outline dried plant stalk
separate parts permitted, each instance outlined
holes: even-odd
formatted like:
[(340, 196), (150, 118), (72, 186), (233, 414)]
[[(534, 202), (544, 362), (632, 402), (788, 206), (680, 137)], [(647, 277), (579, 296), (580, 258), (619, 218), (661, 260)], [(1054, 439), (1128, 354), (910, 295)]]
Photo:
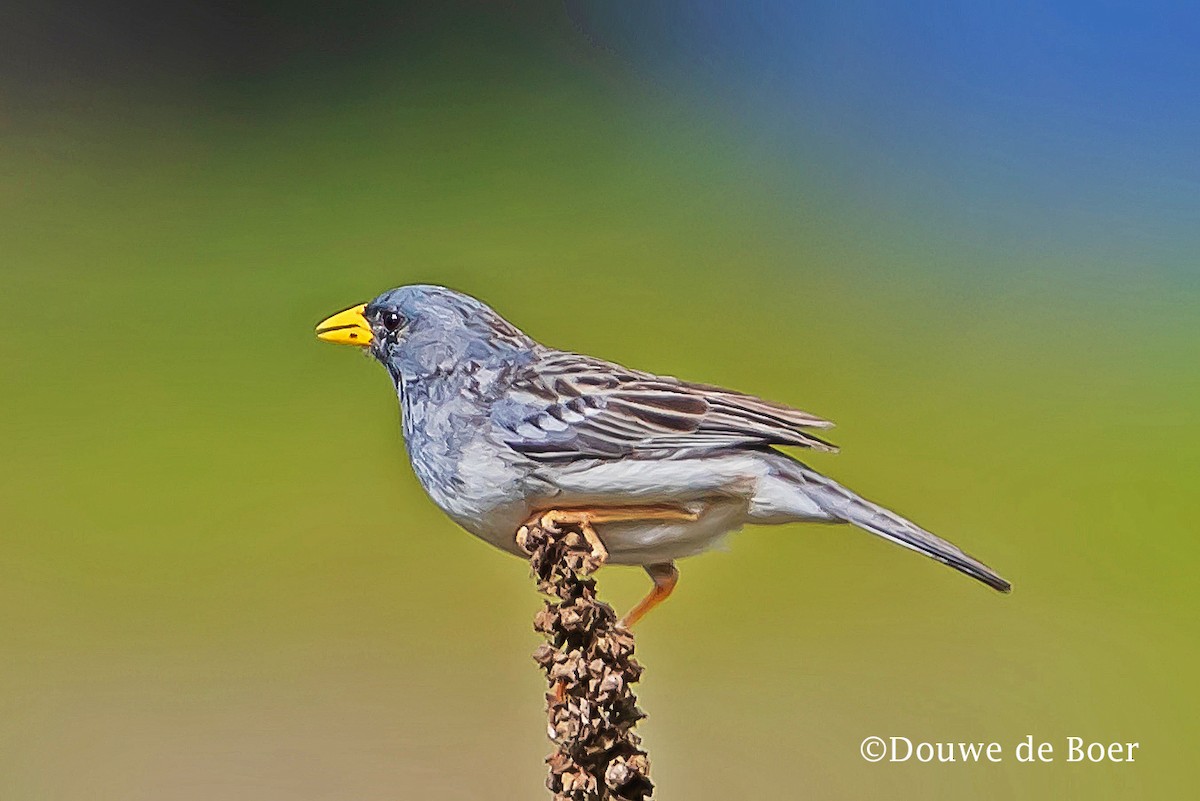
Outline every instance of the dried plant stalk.
[(566, 525), (559, 527), (526, 526), (518, 532), (517, 543), (528, 554), (539, 591), (550, 597), (535, 618), (534, 628), (548, 640), (537, 648), (533, 658), (544, 669), (550, 690), (547, 694), (548, 735), (557, 748), (546, 758), (549, 768), (548, 786), (557, 801), (642, 801), (652, 795), (648, 758), (633, 727), (644, 715), (630, 686), (640, 678), (643, 669), (634, 658), (634, 635), (619, 625), (613, 607), (597, 599), (595, 580), (589, 576), (602, 564), (578, 528)]

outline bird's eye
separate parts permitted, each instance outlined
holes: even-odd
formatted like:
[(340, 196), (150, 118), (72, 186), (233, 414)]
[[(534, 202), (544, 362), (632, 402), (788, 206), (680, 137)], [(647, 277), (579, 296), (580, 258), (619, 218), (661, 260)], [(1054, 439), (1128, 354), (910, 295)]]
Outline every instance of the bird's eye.
[(387, 330), (393, 332), (400, 328), (404, 321), (403, 316), (396, 312), (392, 311), (384, 311), (380, 318), (383, 325)]

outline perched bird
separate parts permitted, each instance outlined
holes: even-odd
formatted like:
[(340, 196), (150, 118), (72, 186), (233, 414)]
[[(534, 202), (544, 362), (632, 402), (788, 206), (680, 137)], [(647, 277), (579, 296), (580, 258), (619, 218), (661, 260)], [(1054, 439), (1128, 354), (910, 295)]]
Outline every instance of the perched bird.
[(557, 350), (534, 341), (479, 300), (437, 285), (408, 285), (391, 290), (370, 301), (335, 314), (316, 327), (320, 340), (363, 347), (388, 370), (399, 396), (405, 440), (414, 472), (433, 502), (463, 528), (503, 550), (520, 555), (514, 536), (522, 524), (577, 525), (608, 563), (643, 566), (655, 583), (649, 595), (623, 619), (629, 626), (671, 593), (678, 578), (675, 560), (706, 551), (742, 525), (799, 522), (848, 523), (939, 561), (1006, 593), (1011, 584), (959, 548), (831, 480), (772, 446), (796, 446), (824, 451), (837, 450), (811, 431), (833, 426), (828, 420), (744, 393), (635, 370), (581, 354)]

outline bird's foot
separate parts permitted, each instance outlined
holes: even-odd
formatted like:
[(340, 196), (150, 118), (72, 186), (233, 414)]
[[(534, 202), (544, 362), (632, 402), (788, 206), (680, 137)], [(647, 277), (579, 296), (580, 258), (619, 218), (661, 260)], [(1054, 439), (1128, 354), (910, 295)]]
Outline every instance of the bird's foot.
[(650, 611), (669, 597), (678, 582), (679, 573), (673, 562), (667, 562), (658, 564), (648, 565), (644, 568), (655, 584), (651, 590), (633, 609), (620, 619), (619, 625), (629, 629)]
[(537, 523), (543, 528), (551, 532), (560, 533), (562, 525), (573, 525), (577, 527), (592, 550), (592, 556), (598, 563), (602, 564), (608, 560), (608, 551), (593, 527), (589, 513), (580, 511), (552, 510), (541, 515)]
[(642, 506), (613, 506), (572, 509), (552, 509), (535, 516), (528, 525), (537, 525), (550, 531), (559, 532), (562, 525), (576, 525), (591, 547), (593, 557), (602, 562), (607, 561), (608, 551), (594, 528), (595, 524), (630, 522), (654, 520), (696, 521), (698, 514), (679, 507), (666, 505), (646, 505)]

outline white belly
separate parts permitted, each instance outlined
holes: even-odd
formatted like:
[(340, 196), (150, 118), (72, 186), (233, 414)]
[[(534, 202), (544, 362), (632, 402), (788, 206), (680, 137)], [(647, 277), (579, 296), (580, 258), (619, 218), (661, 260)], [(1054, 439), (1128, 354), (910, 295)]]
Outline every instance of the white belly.
[[(724, 537), (740, 528), (747, 521), (747, 501), (733, 498), (716, 498), (703, 501), (691, 501), (680, 506), (697, 515), (697, 520), (664, 521), (654, 520), (596, 524), (595, 529), (608, 551), (610, 563), (624, 565), (648, 565), (696, 555), (718, 546)], [(559, 499), (557, 503), (549, 500), (535, 504), (536, 508), (522, 504), (494, 510), (483, 525), (475, 525), (470, 521), (457, 521), (465, 528), (496, 547), (519, 556), (524, 556), (515, 545), (515, 534), (520, 525), (536, 513), (556, 508), (586, 508), (594, 505)]]
[(646, 565), (671, 561), (695, 555), (719, 546), (727, 535), (741, 528), (746, 521), (747, 503), (734, 499), (721, 499), (708, 502), (698, 502), (686, 505), (700, 515), (696, 521), (648, 521), (633, 523), (614, 523), (598, 525), (596, 530), (609, 552), (609, 563), (627, 565)]
[[(748, 453), (717, 458), (586, 463), (539, 473), (527, 487), (536, 489), (513, 501), (511, 492), (505, 493), (506, 502), (495, 505), (480, 504), (468, 514), (455, 514), (455, 509), (446, 509), (464, 528), (503, 550), (523, 557), (515, 543), (515, 532), (531, 515), (553, 509), (592, 508), (665, 504), (680, 507), (697, 515), (695, 521), (670, 521), (652, 520), (598, 524), (595, 529), (609, 552), (610, 563), (628, 565), (648, 565), (693, 556), (718, 546), (726, 535), (749, 523), (770, 523), (828, 519), (814, 504), (776, 475), (770, 460), (785, 456)], [(479, 486), (496, 486), (483, 480)]]

